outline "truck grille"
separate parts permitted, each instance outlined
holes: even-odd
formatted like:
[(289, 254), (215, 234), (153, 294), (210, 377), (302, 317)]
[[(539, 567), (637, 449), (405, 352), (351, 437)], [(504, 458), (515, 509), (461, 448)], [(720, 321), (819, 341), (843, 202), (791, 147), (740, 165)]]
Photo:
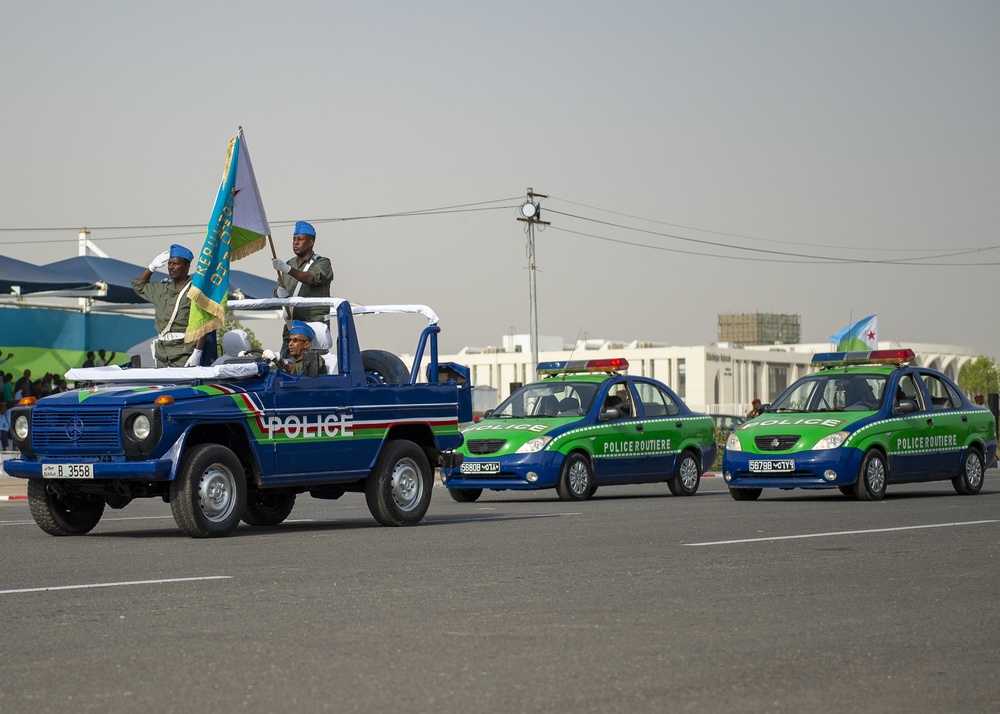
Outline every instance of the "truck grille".
[(760, 451), (782, 451), (790, 449), (796, 444), (799, 439), (800, 435), (786, 435), (759, 435), (754, 437), (754, 441), (756, 448)]
[(97, 455), (121, 452), (120, 422), (120, 412), (118, 408), (81, 410), (46, 408), (40, 409), (36, 407), (31, 414), (31, 440), (33, 448), (38, 454), (55, 455)]
[(467, 441), (467, 448), (470, 454), (479, 455), (486, 455), (498, 452), (506, 443), (506, 439), (476, 439)]

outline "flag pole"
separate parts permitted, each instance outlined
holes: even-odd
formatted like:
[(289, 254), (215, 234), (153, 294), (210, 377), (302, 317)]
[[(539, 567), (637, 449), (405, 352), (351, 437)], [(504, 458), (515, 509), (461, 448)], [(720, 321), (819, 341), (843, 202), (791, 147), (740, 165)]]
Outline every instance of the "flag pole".
[[(267, 239), (274, 259), (278, 259), (272, 236), (268, 233)], [(286, 323), (290, 323), (291, 319), (291, 310), (286, 306), (283, 310)], [(284, 287), (283, 275), (280, 271), (276, 271), (277, 273), (278, 284)]]

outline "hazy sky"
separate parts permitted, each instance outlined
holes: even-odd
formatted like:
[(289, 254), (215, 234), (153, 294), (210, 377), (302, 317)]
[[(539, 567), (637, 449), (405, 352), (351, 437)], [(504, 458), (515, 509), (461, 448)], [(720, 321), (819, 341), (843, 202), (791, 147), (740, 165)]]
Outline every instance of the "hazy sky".
[[(529, 329), (526, 239), (514, 209), (529, 186), (543, 194), (543, 217), (553, 225), (536, 236), (540, 334), (650, 340), (683, 345), (713, 342), (719, 313), (759, 311), (800, 313), (804, 341), (822, 341), (853, 319), (877, 312), (883, 339), (961, 344), (1000, 358), (1000, 330), (995, 315), (1000, 245), (1000, 4), (994, 0), (786, 2), (292, 2), (44, 2), (3, 4), (0, 175), (0, 254), (43, 264), (76, 255), (76, 230), (85, 224), (106, 253), (143, 265), (173, 241), (199, 249), (222, 173), (227, 141), (242, 124), (280, 255), (290, 257), (290, 222), (310, 218), (318, 228), (317, 250), (334, 262), (334, 294), (362, 303), (428, 303), (442, 317), (442, 351), (499, 343), (504, 333)], [(396, 323), (373, 346), (412, 352), (416, 329)], [(363, 218), (469, 204), (488, 209), (411, 217)], [(270, 276), (270, 253), (261, 251), (233, 267)]]

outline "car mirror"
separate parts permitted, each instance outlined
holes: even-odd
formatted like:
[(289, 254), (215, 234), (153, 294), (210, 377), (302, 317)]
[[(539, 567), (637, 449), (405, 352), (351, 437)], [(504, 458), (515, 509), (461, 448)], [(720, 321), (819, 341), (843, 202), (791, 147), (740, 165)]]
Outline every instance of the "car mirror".
[(602, 411), (599, 417), (601, 421), (605, 421), (614, 420), (622, 418), (622, 413), (620, 409), (616, 407), (609, 407)]
[(901, 399), (896, 404), (893, 410), (895, 414), (908, 414), (918, 412), (919, 407), (916, 401), (912, 399)]
[(494, 409), (490, 409), (485, 411), (482, 418), (487, 419), (485, 418), (489, 418), (492, 416)]

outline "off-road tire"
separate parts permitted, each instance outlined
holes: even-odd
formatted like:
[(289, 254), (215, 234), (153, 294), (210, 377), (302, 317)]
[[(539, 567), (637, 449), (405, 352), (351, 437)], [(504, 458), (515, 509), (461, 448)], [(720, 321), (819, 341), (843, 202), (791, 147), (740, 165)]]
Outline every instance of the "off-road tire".
[(226, 447), (216, 444), (197, 444), (184, 453), (176, 478), (171, 482), (169, 498), (174, 519), (179, 528), (190, 537), (221, 537), (229, 534), (237, 527), (246, 509), (247, 497), (247, 485), (245, 469), (234, 453)]
[(374, 468), (365, 482), (365, 492), (367, 504), (372, 515), (380, 524), (387, 526), (408, 526), (418, 524), (428, 510), (433, 488), (433, 472), (424, 451), (414, 443), (406, 440), (398, 440), (385, 442)]
[(86, 534), (98, 524), (105, 509), (105, 502), (97, 497), (79, 496), (70, 496), (62, 497), (49, 489), (49, 485), (43, 479), (29, 479), (27, 487), (27, 493), (30, 512), (37, 525), (45, 532), (54, 536), (69, 536)]
[(287, 519), (294, 506), (296, 498), (296, 494), (277, 494), (257, 491), (250, 496), (242, 516), (242, 521), (248, 525), (261, 527), (278, 525)]
[(396, 355), (390, 352), (382, 350), (370, 349), (361, 352), (362, 364), (369, 384), (405, 384), (409, 382), (409, 372), (401, 359)]

